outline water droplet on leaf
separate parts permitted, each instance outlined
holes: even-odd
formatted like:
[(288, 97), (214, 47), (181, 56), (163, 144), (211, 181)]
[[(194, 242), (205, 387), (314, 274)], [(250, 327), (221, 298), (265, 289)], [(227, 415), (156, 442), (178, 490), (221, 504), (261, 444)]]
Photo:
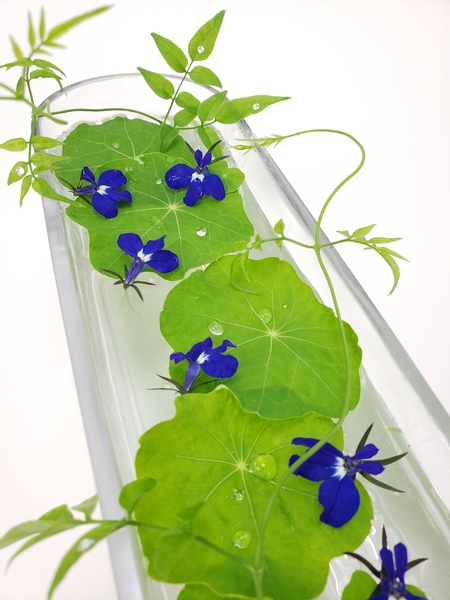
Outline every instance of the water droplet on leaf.
[(198, 236), (203, 237), (207, 235), (207, 229), (204, 227), (200, 227), (202, 228), (197, 228), (196, 233)]
[(197, 294), (195, 297), (194, 295), (194, 300), (196, 300), (196, 302), (199, 298), (199, 297)]
[(267, 324), (268, 323), (272, 320), (272, 313), (267, 309), (262, 309), (258, 314), (258, 316), (261, 320), (262, 321)]
[(220, 322), (216, 321), (208, 324), (208, 328), (210, 332), (214, 335), (221, 335), (224, 333), (224, 329)]
[(203, 54), (205, 52), (205, 48), (202, 46), (198, 46), (197, 51), (199, 54)]
[(285, 302), (282, 306), (283, 309), (286, 309), (288, 306), (287, 302), (286, 304)]
[(95, 544), (94, 540), (90, 538), (86, 538), (82, 540), (81, 540), (77, 548), (79, 552), (85, 552)]
[(159, 185), (163, 182), (162, 181), (161, 179), (157, 179), (155, 183), (158, 185)]
[(259, 110), (260, 109), (260, 105), (259, 103), (255, 103), (252, 105), (252, 109), (255, 111)]
[(237, 489), (235, 489), (233, 495), (234, 499), (237, 501), (242, 501), (244, 497), (244, 491)]
[(120, 145), (119, 143), (113, 143), (112, 146), (113, 144), (113, 148), (117, 149), (121, 146)]
[(118, 425), (120, 426), (118, 427), (123, 427), (123, 423), (121, 422), (120, 421)]
[(232, 541), (233, 545), (239, 548), (243, 549), (248, 548), (251, 542), (252, 537), (250, 532), (246, 530), (239, 530), (233, 534)]
[(15, 171), (17, 175), (21, 176), (25, 174), (25, 169), (21, 166), (17, 166), (19, 167), (16, 167)]
[(269, 454), (261, 454), (252, 459), (249, 465), (249, 471), (256, 476), (262, 479), (268, 480), (272, 480), (275, 476), (277, 472), (277, 468), (275, 460), (273, 456)]

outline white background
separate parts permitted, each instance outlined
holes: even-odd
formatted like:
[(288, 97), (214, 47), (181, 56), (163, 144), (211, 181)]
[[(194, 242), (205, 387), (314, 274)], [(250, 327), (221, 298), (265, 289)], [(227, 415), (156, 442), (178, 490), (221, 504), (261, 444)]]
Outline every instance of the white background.
[[(137, 66), (168, 72), (149, 34), (154, 31), (170, 38), (186, 49), (189, 38), (203, 22), (225, 7), (227, 13), (215, 52), (206, 64), (219, 74), (231, 98), (258, 93), (293, 96), (291, 100), (252, 118), (250, 123), (259, 135), (286, 133), (312, 128), (335, 128), (351, 132), (367, 149), (367, 164), (361, 173), (339, 193), (323, 225), (328, 234), (377, 222), (376, 235), (404, 237), (395, 248), (411, 261), (403, 264), (399, 289), (388, 297), (392, 276), (379, 258), (356, 247), (346, 249), (343, 256), (442, 402), (450, 409), (450, 294), (449, 259), (450, 121), (450, 3), (446, 0), (276, 0), (204, 0), (117, 0), (114, 9), (74, 30), (62, 40), (70, 49), (56, 51), (53, 60), (66, 72), (68, 83), (99, 75), (133, 71)], [(30, 193), (21, 210), (18, 206), (19, 183), (8, 188), (5, 182), (0, 188), (0, 535), (17, 522), (35, 518), (61, 503), (75, 504), (95, 492), (57, 299), (40, 199)], [(290, 140), (271, 153), (314, 215), (334, 186), (355, 167), (359, 159), (350, 142), (323, 134)], [(17, 559), (6, 577), (0, 572), (0, 600), (43, 600), (58, 559), (73, 541), (71, 534), (61, 534), (60, 539), (45, 542)], [(55, 594), (55, 600), (116, 600), (105, 544), (80, 562)], [(37, 14), (39, 4), (29, 0), (0, 0), (0, 63), (13, 60), (7, 36), (9, 32), (26, 48), (26, 10)], [(0, 116), (0, 141), (28, 134), (29, 119), (26, 111), (12, 103), (2, 102)], [(98, 6), (90, 1), (51, 0), (46, 3), (49, 26)], [(6, 182), (10, 167), (23, 156), (1, 151), (0, 181)], [(49, 82), (39, 82), (39, 100), (55, 90)], [(0, 569), (11, 553), (5, 549), (0, 556)], [(11, 74), (2, 72), (0, 81), (13, 82)]]

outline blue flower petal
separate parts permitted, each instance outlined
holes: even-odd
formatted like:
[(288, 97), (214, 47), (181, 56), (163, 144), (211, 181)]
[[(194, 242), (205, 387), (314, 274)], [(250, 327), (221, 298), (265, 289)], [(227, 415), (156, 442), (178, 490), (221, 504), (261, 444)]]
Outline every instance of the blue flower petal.
[(207, 167), (210, 163), (212, 159), (212, 154), (209, 152), (207, 152), (203, 158), (200, 165), (203, 168)]
[(356, 513), (360, 504), (360, 499), (358, 491), (352, 477), (345, 476), (340, 479), (336, 477), (332, 477), (326, 480), (320, 485), (319, 492), (319, 501), (325, 509), (320, 516), (321, 521), (333, 527), (338, 528), (344, 525), (350, 521)]
[(191, 388), (200, 371), (200, 366), (195, 363), (190, 363), (187, 370), (184, 382), (182, 388), (183, 391), (190, 391)]
[(382, 548), (379, 553), (382, 562), (383, 568), (386, 572), (389, 578), (393, 580), (395, 576), (395, 570), (393, 556), (392, 551), (387, 548)]
[(98, 180), (98, 185), (105, 185), (116, 189), (121, 187), (127, 183), (127, 179), (123, 173), (120, 170), (115, 169), (111, 170), (108, 170), (101, 173)]
[(226, 194), (223, 182), (218, 175), (213, 174), (209, 173), (205, 173), (205, 176), (202, 184), (203, 186), (204, 193), (210, 196), (219, 201), (224, 199)]
[(194, 152), (194, 157), (199, 167), (202, 167), (203, 155), (202, 151), (198, 149)]
[(94, 175), (92, 171), (86, 166), (82, 168), (82, 175), (81, 173), (80, 179), (88, 182), (94, 185), (96, 184), (95, 176)]
[[(320, 440), (314, 438), (295, 437), (291, 443), (297, 445), (302, 445), (310, 448), (317, 444)], [(325, 451), (336, 456), (343, 458), (343, 453), (338, 449), (334, 446), (326, 442), (319, 451)]]
[(381, 473), (385, 470), (384, 466), (379, 462), (377, 461), (366, 461), (357, 466), (357, 470), (365, 472), (369, 474), (376, 475), (380, 474)]
[(191, 362), (195, 362), (203, 352), (209, 353), (212, 348), (213, 344), (211, 337), (207, 337), (204, 341), (196, 343), (187, 353), (186, 356)]
[(104, 194), (99, 194), (97, 191), (92, 198), (92, 206), (98, 213), (107, 218), (112, 218), (116, 217), (118, 213), (118, 209), (117, 205), (108, 195)]
[(133, 259), (125, 277), (125, 284), (129, 285), (133, 284), (133, 283), (140, 274), (144, 268), (146, 264), (138, 258), (133, 258)]
[(118, 237), (117, 243), (121, 250), (127, 254), (133, 257), (137, 257), (138, 252), (143, 249), (143, 244), (140, 236), (134, 233), (123, 233)]
[(224, 340), (220, 346), (211, 350), (211, 353), (222, 353), (226, 351), (226, 349), (230, 348), (231, 347), (236, 348), (236, 345), (231, 342), (228, 340)]
[(368, 459), (372, 457), (376, 454), (377, 454), (379, 450), (378, 449), (375, 445), (370, 443), (366, 445), (358, 451), (355, 454), (352, 458), (356, 460), (361, 460)]
[(187, 359), (187, 355), (181, 352), (175, 352), (170, 355), (170, 360), (172, 360), (177, 364), (182, 361), (186, 359)]
[(120, 191), (110, 188), (109, 187), (106, 191), (106, 195), (108, 195), (113, 201), (118, 202), (125, 201), (132, 202), (132, 198), (131, 193), (127, 190)]
[(407, 569), (407, 550), (405, 544), (401, 543), (396, 544), (394, 548), (396, 569), (398, 577), (403, 581), (405, 573)]
[(177, 268), (179, 264), (178, 256), (174, 253), (168, 250), (162, 250), (153, 253), (149, 261), (142, 263), (148, 266), (155, 271), (162, 273), (167, 273), (171, 272)]
[(204, 191), (202, 182), (198, 179), (194, 179), (190, 184), (187, 192), (183, 200), (186, 205), (191, 207), (195, 205), (199, 199), (203, 198)]
[(168, 186), (172, 189), (182, 189), (186, 187), (190, 184), (192, 176), (196, 169), (188, 165), (182, 164), (177, 164), (172, 167), (166, 172), (165, 177), (165, 181)]
[[(293, 472), (293, 473), (311, 481), (322, 481), (335, 475), (338, 465), (342, 463), (342, 458), (328, 451), (326, 446), (330, 444), (325, 444), (325, 446), (320, 449), (309, 458)], [(290, 460), (289, 466), (292, 466), (294, 461)]]
[(95, 183), (90, 185), (82, 187), (76, 188), (74, 191), (75, 194), (82, 195), (91, 195), (95, 193), (96, 191), (96, 185)]
[(202, 369), (208, 376), (216, 378), (230, 378), (236, 373), (238, 366), (238, 361), (233, 355), (225, 355), (216, 353), (213, 351), (204, 362), (200, 365)]
[(166, 235), (163, 235), (163, 236), (155, 240), (151, 240), (146, 243), (143, 247), (142, 250), (144, 255), (152, 254), (157, 252), (163, 249)]

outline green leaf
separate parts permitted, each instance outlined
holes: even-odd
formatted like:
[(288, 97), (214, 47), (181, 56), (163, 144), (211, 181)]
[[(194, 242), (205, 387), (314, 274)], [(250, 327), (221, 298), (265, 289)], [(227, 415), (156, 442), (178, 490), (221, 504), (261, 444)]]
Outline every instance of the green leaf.
[(217, 76), (212, 70), (206, 67), (202, 66), (195, 66), (189, 73), (190, 78), (197, 84), (210, 85), (215, 86), (221, 88), (222, 86), (220, 79)]
[(48, 32), (47, 40), (47, 45), (55, 45), (50, 43), (49, 43), (58, 38), (69, 31), (76, 26), (87, 20), (104, 12), (113, 6), (111, 5), (107, 5), (82, 14), (76, 17), (70, 19), (54, 27)]
[(32, 114), (35, 115), (50, 119), (52, 121), (56, 123), (64, 125), (68, 123), (62, 119), (56, 117), (50, 113), (35, 106), (32, 110)]
[(211, 19), (201, 26), (191, 39), (188, 46), (188, 54), (193, 61), (202, 61), (207, 59), (211, 54), (214, 48), (222, 23), (225, 14), (225, 10), (222, 10)]
[(182, 50), (172, 41), (162, 36), (152, 32), (152, 36), (161, 54), (169, 66), (177, 73), (184, 73), (188, 64), (188, 59)]
[(117, 521), (115, 522), (106, 522), (96, 527), (78, 539), (76, 543), (70, 548), (63, 558), (57, 570), (48, 593), (48, 600), (52, 597), (54, 591), (61, 582), (71, 567), (89, 550), (95, 546), (109, 535), (126, 525), (126, 522)]
[(25, 81), (24, 77), (21, 76), (18, 80), (16, 87), (15, 93), (17, 98), (19, 99), (23, 98), (24, 94), (25, 85)]
[(5, 150), (14, 152), (21, 151), (25, 150), (28, 146), (28, 145), (27, 141), (23, 138), (15, 138), (8, 140), (0, 145), (0, 148)]
[(63, 142), (59, 140), (43, 136), (33, 136), (31, 139), (31, 144), (35, 150), (41, 150), (48, 149), (59, 146), (63, 145)]
[[(245, 596), (232, 594), (233, 595), (224, 594), (220, 594), (216, 592), (208, 586), (199, 584), (190, 584), (185, 586), (178, 596), (178, 600), (256, 600), (256, 598), (250, 598)], [(266, 597), (265, 596), (263, 600), (272, 600)]]
[[(277, 482), (287, 469), (288, 461), (294, 450), (291, 441), (295, 436), (321, 437), (334, 426), (332, 420), (312, 413), (303, 417), (284, 419), (265, 419), (253, 412), (244, 411), (238, 399), (226, 387), (206, 395), (188, 394), (175, 399), (177, 411), (175, 418), (157, 425), (141, 437), (136, 460), (137, 477), (154, 477), (159, 483), (136, 510), (136, 520), (177, 530), (184, 525), (184, 510), (192, 518), (189, 531), (182, 529), (178, 536), (143, 528), (139, 529), (144, 554), (149, 560), (149, 576), (170, 582), (203, 583), (213, 591), (209, 595), (199, 597), (214, 600), (216, 595), (237, 594), (238, 598), (255, 596), (253, 579), (249, 570), (240, 561), (253, 561), (259, 533), (267, 504)], [(320, 522), (321, 506), (318, 501), (318, 484), (292, 475), (287, 479), (270, 515), (263, 546), (263, 552), (266, 568), (263, 581), (265, 595), (275, 600), (302, 600), (315, 597), (322, 591), (327, 579), (329, 560), (358, 546), (369, 532), (373, 514), (369, 496), (358, 482), (361, 504), (356, 517), (343, 527), (335, 529)], [(254, 459), (261, 455), (272, 464), (271, 472), (254, 475), (250, 470)], [(199, 540), (198, 535), (227, 552), (222, 555)], [(242, 539), (243, 533), (248, 547), (237, 547), (232, 540)], [(337, 446), (342, 447), (342, 434), (332, 440)]]
[(18, 161), (12, 168), (9, 174), (7, 182), (8, 186), (20, 180), (25, 176), (28, 171), (28, 163), (22, 161)]
[(126, 510), (129, 515), (131, 515), (140, 502), (146, 498), (149, 493), (153, 490), (157, 482), (153, 479), (148, 477), (144, 477), (129, 483), (122, 488), (119, 498), (119, 504)]
[(22, 67), (28, 67), (33, 65), (33, 61), (29, 58), (25, 57), (21, 59), (20, 59), (7, 63), (3, 64), (0, 68), (5, 68), (8, 70), (17, 66)]
[(354, 233), (350, 236), (353, 238), (364, 238), (376, 225), (377, 224), (372, 224), (367, 226), (359, 228), (353, 232)]
[(28, 192), (30, 188), (32, 179), (32, 175), (27, 175), (22, 181), (21, 187), (20, 200), (20, 205), (22, 205), (24, 197)]
[(179, 137), (179, 133), (178, 129), (174, 128), (167, 124), (160, 125), (160, 146), (159, 150), (162, 152), (166, 152), (173, 142)]
[(366, 572), (358, 570), (354, 572), (350, 581), (344, 589), (341, 600), (356, 600), (369, 599), (377, 586), (377, 582)]
[(249, 97), (239, 98), (225, 102), (218, 108), (215, 119), (219, 122), (225, 124), (233, 124), (253, 114), (257, 114), (269, 106), (270, 106), (281, 101), (288, 100), (290, 97), (283, 97), (264, 95), (255, 95)]
[[(206, 149), (211, 148), (216, 142), (220, 142), (220, 139), (215, 129), (209, 126), (205, 127), (199, 127), (197, 131), (198, 131), (199, 136)], [(222, 155), (220, 144), (214, 148), (213, 153), (213, 157), (218, 157)]]
[(251, 282), (248, 272), (248, 263), (249, 259), (248, 252), (245, 253), (237, 255), (230, 269), (230, 282), (235, 288), (241, 291), (258, 295), (258, 292), (250, 288)]
[(61, 81), (61, 77), (57, 75), (57, 74), (50, 70), (42, 69), (36, 69), (30, 73), (29, 78), (30, 80), (34, 79), (43, 78), (50, 78), (55, 79), (60, 85)]
[(283, 219), (280, 219), (274, 226), (274, 232), (281, 236), (285, 235), (284, 234), (285, 225)]
[(90, 519), (98, 503), (98, 497), (99, 496), (95, 495), (76, 505), (71, 508), (76, 511), (81, 512), (86, 515), (86, 519)]
[(61, 161), (68, 160), (69, 157), (56, 155), (40, 151), (33, 154), (31, 158), (32, 163), (37, 166), (44, 166), (49, 167), (53, 164)]
[(177, 112), (174, 116), (174, 124), (178, 127), (185, 127), (194, 120), (196, 116), (196, 112), (193, 112), (185, 109), (181, 109), (183, 110)]
[(390, 253), (386, 252), (384, 248), (375, 249), (382, 258), (383, 258), (390, 268), (392, 272), (394, 279), (393, 285), (389, 293), (389, 295), (393, 293), (397, 286), (399, 281), (400, 275), (400, 268), (397, 263), (395, 259)]
[(375, 248), (376, 251), (380, 251), (384, 254), (388, 254), (389, 255), (405, 261), (409, 262), (408, 259), (407, 259), (398, 253), (391, 249), (386, 247), (382, 247), (378, 248)]
[(11, 35), (9, 36), (13, 51), (13, 52), (17, 59), (21, 59), (24, 58), (23, 52), (22, 51), (20, 47), (12, 36)]
[(348, 230), (337, 230), (337, 234), (338, 233), (344, 236), (345, 237), (349, 238), (350, 236), (350, 234)]
[[(220, 168), (218, 163), (213, 165), (211, 169), (231, 170), (230, 181), (224, 175), (224, 183), (227, 194), (224, 200), (219, 202), (206, 196), (193, 208), (185, 206), (183, 199), (187, 190), (172, 190), (164, 184), (164, 175), (175, 163), (195, 164), (191, 153), (182, 138), (178, 136), (171, 145), (166, 155), (159, 153), (160, 143), (160, 127), (151, 123), (137, 119), (130, 120), (120, 117), (99, 125), (80, 124), (65, 140), (63, 152), (72, 159), (58, 165), (58, 175), (77, 186), (82, 168), (86, 165), (97, 175), (104, 170), (114, 168), (121, 170), (128, 179), (126, 188), (132, 193), (133, 202), (120, 204), (118, 216), (105, 224), (105, 219), (84, 202), (66, 210), (66, 215), (89, 230), (91, 262), (96, 270), (108, 269), (118, 272), (123, 272), (124, 260), (128, 260), (117, 245), (118, 234), (131, 230), (147, 239), (156, 239), (166, 234), (165, 247), (180, 256), (180, 266), (172, 273), (162, 276), (167, 279), (175, 280), (183, 277), (186, 270), (208, 263), (226, 253), (235, 251), (246, 245), (253, 233), (253, 228), (244, 211), (242, 197), (235, 190), (236, 173), (224, 163)], [(197, 234), (206, 230), (206, 235)]]
[(53, 69), (60, 72), (65, 77), (65, 73), (58, 67), (53, 63), (47, 60), (41, 59), (33, 59), (33, 64), (44, 69)]
[(403, 238), (398, 237), (396, 238), (380, 237), (377, 237), (369, 239), (368, 238), (367, 242), (373, 244), (379, 244), (390, 243), (398, 241), (399, 241)]
[(211, 96), (202, 102), (198, 108), (198, 116), (202, 123), (209, 121), (214, 119), (218, 108), (224, 101), (226, 97), (227, 91), (225, 90)]
[[(210, 265), (206, 270), (193, 273), (169, 292), (160, 316), (161, 332), (174, 351), (186, 352), (196, 343), (211, 335), (211, 329), (223, 329), (217, 343), (226, 338), (238, 347), (232, 351), (239, 361), (238, 372), (225, 383), (240, 399), (246, 410), (255, 410), (265, 417), (279, 418), (298, 415), (313, 410), (332, 417), (340, 416), (346, 386), (343, 350), (338, 321), (332, 310), (319, 302), (311, 288), (300, 279), (291, 265), (276, 258), (248, 261), (247, 270), (250, 289), (259, 295), (244, 293), (232, 285), (231, 270), (235, 257), (226, 255)], [(359, 371), (361, 353), (354, 331), (346, 323), (345, 328), (350, 353), (352, 377), (350, 407), (354, 408), (358, 402), (360, 390)], [(176, 365), (171, 363), (170, 376), (177, 381), (183, 381), (187, 365), (184, 361)], [(206, 392), (212, 388), (210, 384), (200, 388)]]
[(62, 505), (44, 514), (37, 520), (25, 522), (10, 529), (0, 540), (0, 548), (3, 548), (29, 536), (43, 531), (55, 523), (64, 521), (73, 520), (73, 516), (67, 506), (68, 505)]
[(32, 19), (32, 16), (30, 12), (28, 12), (28, 40), (31, 48), (32, 50), (36, 42), (36, 34)]
[(200, 104), (199, 100), (189, 92), (180, 92), (176, 98), (175, 102), (179, 106), (186, 109), (196, 113), (197, 115), (197, 110)]
[(41, 7), (40, 13), (39, 28), (39, 34), (41, 41), (44, 39), (46, 30), (46, 24), (45, 11), (44, 7)]
[(173, 95), (175, 90), (173, 85), (171, 81), (166, 78), (158, 73), (152, 72), (147, 70), (143, 68), (138, 67), (138, 69), (143, 76), (146, 82), (155, 94), (160, 97), (164, 99), (170, 99)]
[(77, 203), (63, 196), (55, 191), (44, 178), (39, 177), (33, 180), (32, 185), (33, 190), (42, 196), (51, 199), (64, 202), (70, 205), (77, 205)]

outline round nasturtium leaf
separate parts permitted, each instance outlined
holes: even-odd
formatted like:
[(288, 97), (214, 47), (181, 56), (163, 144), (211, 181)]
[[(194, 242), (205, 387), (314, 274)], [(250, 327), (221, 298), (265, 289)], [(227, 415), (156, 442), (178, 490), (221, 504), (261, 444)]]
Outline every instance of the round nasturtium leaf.
[(124, 265), (129, 265), (131, 259), (124, 254), (116, 244), (120, 233), (137, 233), (144, 243), (165, 236), (165, 248), (178, 254), (180, 265), (175, 271), (162, 277), (174, 280), (182, 278), (187, 270), (210, 262), (223, 255), (245, 247), (253, 234), (253, 228), (244, 211), (242, 199), (237, 189), (242, 183), (242, 174), (237, 168), (229, 168), (225, 161), (213, 165), (223, 180), (227, 194), (221, 202), (205, 195), (194, 207), (187, 207), (182, 200), (187, 190), (172, 190), (165, 184), (164, 175), (176, 163), (195, 165), (192, 155), (183, 140), (179, 138), (171, 145), (168, 154), (159, 153), (159, 126), (139, 120), (117, 118), (100, 125), (80, 125), (66, 139), (64, 149), (71, 156), (58, 171), (58, 175), (77, 186), (82, 167), (88, 166), (97, 178), (104, 170), (115, 169), (122, 171), (128, 180), (125, 189), (129, 190), (133, 199), (131, 203), (125, 202), (120, 203), (118, 216), (109, 220), (99, 214), (86, 202), (79, 200), (78, 205), (69, 207), (66, 211), (67, 216), (88, 230), (90, 241), (89, 253), (92, 266), (101, 272), (106, 269), (122, 274)]
[[(301, 415), (312, 410), (335, 418), (341, 415), (346, 386), (344, 355), (338, 320), (332, 310), (318, 301), (311, 288), (300, 279), (290, 264), (277, 258), (248, 261), (248, 286), (254, 293), (240, 290), (231, 283), (230, 274), (235, 257), (227, 256), (216, 261), (204, 271), (196, 271), (169, 292), (160, 319), (162, 334), (176, 352), (186, 352), (196, 343), (210, 336), (217, 347), (223, 339), (229, 340), (238, 347), (229, 351), (240, 361), (237, 373), (225, 383), (239, 397), (245, 409), (255, 411), (264, 416), (274, 418)], [(359, 372), (361, 353), (355, 332), (345, 323), (346, 336), (349, 347), (352, 375), (350, 408), (354, 408), (359, 400), (360, 387)], [(170, 364), (171, 378), (183, 383), (188, 362), (182, 361), (178, 365)], [(199, 387), (199, 391), (210, 391), (211, 385)], [(202, 382), (211, 379), (203, 375)]]
[[(168, 529), (164, 532), (139, 528), (144, 554), (149, 559), (149, 575), (156, 579), (173, 583), (204, 583), (219, 595), (236, 594), (251, 598), (256, 596), (253, 579), (249, 569), (195, 539), (197, 535), (235, 556), (254, 564), (257, 545), (267, 505), (277, 482), (286, 471), (289, 458), (295, 449), (290, 443), (295, 436), (323, 437), (334, 425), (331, 419), (312, 413), (302, 417), (283, 419), (266, 419), (244, 410), (239, 401), (229, 389), (221, 388), (207, 394), (188, 394), (176, 398), (177, 413), (174, 418), (155, 426), (141, 437), (136, 460), (137, 477), (152, 477), (158, 484), (135, 509), (136, 520)], [(318, 501), (319, 484), (290, 474), (273, 505), (262, 546), (266, 570), (263, 577), (264, 596), (277, 600), (303, 600), (317, 597), (326, 584), (330, 559), (357, 548), (369, 533), (373, 513), (369, 496), (357, 481), (362, 503), (355, 517), (338, 530), (319, 521), (322, 507)], [(333, 437), (333, 444), (342, 448), (342, 434)], [(210, 593), (204, 600), (213, 600), (216, 596)]]

